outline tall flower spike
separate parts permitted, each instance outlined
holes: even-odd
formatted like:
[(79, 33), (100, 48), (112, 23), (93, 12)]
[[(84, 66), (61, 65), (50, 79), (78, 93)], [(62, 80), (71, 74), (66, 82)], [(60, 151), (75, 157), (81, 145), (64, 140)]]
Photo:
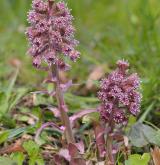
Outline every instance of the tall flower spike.
[(80, 54), (75, 48), (78, 43), (79, 42), (74, 39), (74, 34), (75, 30), (72, 24), (73, 17), (72, 16), (69, 10), (64, 2), (47, 1), (39, 0), (33, 0), (32, 6), (32, 10), (28, 12), (28, 19), (27, 19), (31, 26), (27, 28), (26, 34), (29, 40), (30, 46), (29, 53), (33, 58), (33, 65), (38, 68), (40, 68), (43, 62), (47, 63), (49, 66), (53, 64), (54, 64), (58, 65), (61, 70), (62, 67), (62, 69), (66, 68), (67, 64), (65, 63), (63, 59), (60, 55), (62, 54), (68, 57), (71, 61), (76, 61), (78, 57), (79, 59)]
[(117, 69), (110, 74), (106, 78), (102, 79), (100, 86), (100, 91), (98, 92), (98, 96), (102, 103), (101, 104), (101, 108), (99, 109), (101, 116), (101, 117), (104, 121), (108, 122), (110, 118), (113, 118), (114, 122), (118, 124), (121, 123), (125, 123), (127, 122), (127, 118), (129, 113), (135, 116), (139, 113), (140, 109), (141, 95), (139, 91), (138, 91), (140, 84), (140, 80), (137, 74), (136, 73), (132, 74), (128, 74), (129, 63), (125, 61), (121, 60), (117, 62)]

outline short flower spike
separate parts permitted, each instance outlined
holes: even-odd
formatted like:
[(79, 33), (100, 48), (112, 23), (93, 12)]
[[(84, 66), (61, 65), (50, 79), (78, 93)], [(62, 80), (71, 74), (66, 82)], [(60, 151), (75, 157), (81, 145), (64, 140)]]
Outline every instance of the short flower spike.
[(130, 113), (135, 116), (139, 113), (140, 109), (141, 95), (139, 91), (138, 91), (140, 84), (140, 80), (137, 74), (136, 73), (129, 75), (128, 73), (129, 63), (125, 61), (122, 60), (117, 62), (117, 69), (110, 74), (109, 75), (109, 76), (103, 79), (102, 80), (100, 86), (100, 91), (98, 92), (98, 96), (99, 98), (102, 102), (100, 109), (99, 108), (101, 116), (106, 122), (112, 117), (115, 123), (119, 124), (120, 123), (126, 123), (128, 114)]

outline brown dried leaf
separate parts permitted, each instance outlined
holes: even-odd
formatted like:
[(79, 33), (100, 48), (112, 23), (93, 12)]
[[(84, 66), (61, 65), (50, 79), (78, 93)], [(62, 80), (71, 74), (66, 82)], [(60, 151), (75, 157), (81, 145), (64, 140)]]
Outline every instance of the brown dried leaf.
[(103, 77), (105, 73), (103, 67), (104, 66), (97, 66), (90, 74), (87, 81), (86, 86), (87, 89), (90, 90), (92, 89), (94, 85), (93, 82), (93, 81), (98, 80)]
[(10, 65), (16, 68), (20, 68), (22, 65), (22, 61), (21, 63), (20, 59), (14, 58), (12, 59), (10, 59), (9, 62)]
[(59, 75), (60, 73), (59, 77), (60, 75), (60, 79), (62, 83), (66, 83), (68, 81), (66, 72), (62, 71), (60, 71)]
[(20, 102), (19, 105), (23, 105), (25, 107), (33, 107), (34, 106), (36, 101), (35, 102), (36, 98), (36, 94), (31, 94), (33, 95), (28, 95), (23, 97)]
[(15, 152), (24, 152), (24, 149), (22, 145), (22, 140), (20, 140), (22, 139), (18, 140), (14, 143), (16, 144), (13, 144), (4, 148), (1, 149), (0, 152), (1, 155), (5, 154), (9, 154)]
[(60, 149), (59, 153), (57, 154), (60, 156), (64, 158), (68, 161), (70, 162), (71, 160), (71, 156), (69, 154), (69, 150), (67, 149)]
[(33, 139), (33, 136), (27, 134), (23, 134), (22, 137), (23, 142), (24, 141), (31, 140)]
[(78, 149), (76, 145), (72, 143), (69, 143), (68, 147), (69, 153), (69, 154), (71, 157), (70, 165), (77, 165), (81, 164), (82, 165), (86, 165), (85, 161), (84, 160), (79, 153)]
[(97, 162), (96, 165), (105, 165), (105, 162), (103, 161), (99, 162)]
[[(54, 163), (56, 165), (60, 165), (65, 164), (63, 162), (63, 158), (58, 155), (54, 155), (53, 157), (54, 159)], [(53, 162), (51, 163), (49, 164), (53, 164)]]
[(129, 140), (127, 136), (123, 136), (124, 140), (124, 143), (125, 147), (128, 147), (129, 143)]
[(160, 165), (160, 148), (158, 147), (153, 148), (155, 149), (151, 149), (151, 154), (155, 165)]
[(104, 158), (104, 157), (106, 153), (105, 145), (104, 132), (105, 132), (104, 128), (101, 124), (97, 123), (94, 123), (94, 130), (96, 141), (96, 143), (98, 150), (100, 158)]

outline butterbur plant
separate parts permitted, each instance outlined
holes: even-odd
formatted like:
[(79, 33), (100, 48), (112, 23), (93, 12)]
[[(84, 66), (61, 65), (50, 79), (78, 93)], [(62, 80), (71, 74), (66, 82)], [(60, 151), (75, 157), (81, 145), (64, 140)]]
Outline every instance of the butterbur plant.
[[(122, 135), (122, 129), (127, 123), (128, 118), (130, 114), (135, 116), (139, 113), (141, 96), (138, 90), (140, 83), (139, 77), (135, 74), (128, 74), (129, 63), (125, 61), (117, 61), (117, 69), (110, 74), (100, 82), (100, 90), (98, 93), (98, 97), (101, 102), (97, 109), (87, 109), (76, 113), (72, 116), (68, 116), (68, 111), (69, 111), (64, 99), (64, 94), (71, 85), (72, 87), (72, 80), (65, 84), (61, 83), (59, 72), (62, 70), (67, 71), (71, 67), (65, 62), (65, 57), (69, 58), (71, 61), (75, 62), (79, 58), (80, 54), (75, 48), (79, 42), (74, 37), (75, 29), (72, 24), (73, 18), (70, 11), (64, 2), (57, 2), (53, 0), (44, 1), (42, 0), (33, 0), (32, 5), (32, 9), (28, 14), (28, 21), (31, 25), (27, 29), (26, 34), (28, 38), (30, 45), (28, 52), (31, 56), (33, 60), (33, 65), (38, 69), (43, 69), (49, 73), (49, 77), (44, 81), (47, 83), (52, 83), (54, 87), (54, 91), (41, 91), (36, 93), (44, 93), (56, 98), (57, 102), (57, 108), (54, 108), (55, 117), (60, 118), (62, 124), (60, 126), (56, 123), (51, 122), (45, 123), (37, 130), (35, 140), (37, 140), (43, 130), (47, 127), (52, 127), (64, 135), (65, 140), (59, 150), (53, 157), (55, 164), (67, 164), (68, 161), (72, 165), (85, 164), (89, 163), (85, 155), (85, 146), (82, 138), (78, 141), (76, 141), (74, 128), (76, 120), (90, 113), (94, 112), (99, 113), (100, 118), (100, 122), (93, 123), (94, 135), (96, 141), (98, 153), (97, 160), (102, 160), (106, 162), (106, 164), (115, 164), (115, 155), (117, 152), (117, 144), (113, 141), (115, 137)], [(116, 144), (116, 146), (112, 145)]]
[[(63, 55), (68, 57), (75, 62), (77, 58), (79, 58), (80, 53), (75, 50), (75, 46), (79, 43), (74, 38), (74, 33), (75, 29), (72, 25), (73, 18), (69, 10), (64, 2), (57, 2), (57, 3), (53, 0), (44, 1), (42, 0), (33, 0), (32, 5), (32, 10), (28, 14), (28, 21), (31, 25), (27, 30), (26, 34), (27, 34), (30, 44), (29, 54), (33, 57), (33, 64), (36, 68), (40, 69), (44, 69), (48, 71), (50, 75), (50, 79), (46, 80), (46, 82), (54, 84), (55, 90), (47, 94), (56, 97), (58, 105), (58, 112), (59, 110), (61, 120), (63, 124), (60, 129), (56, 124), (52, 123), (45, 123), (38, 131), (37, 137), (44, 128), (48, 126), (52, 126), (59, 130), (64, 132), (68, 146), (70, 148), (71, 155), (78, 155), (77, 151), (73, 152), (72, 150), (76, 150), (76, 146), (72, 146), (75, 142), (75, 140), (72, 132), (71, 123), (67, 114), (68, 110), (64, 100), (63, 94), (66, 89), (71, 85), (71, 82), (65, 84), (61, 84), (59, 74), (59, 70), (66, 70), (70, 67), (64, 62)], [(69, 158), (72, 164), (74, 162), (73, 158)]]
[(68, 68), (68, 66), (65, 62), (61, 56), (62, 55), (69, 57), (72, 61), (76, 61), (79, 56), (79, 52), (74, 49), (74, 48), (78, 42), (74, 38), (74, 27), (72, 26), (72, 22), (73, 18), (70, 12), (65, 3), (61, 2), (56, 3), (55, 1), (51, 0), (46, 1), (38, 0), (33, 0), (32, 6), (33, 10), (30, 11), (28, 15), (28, 22), (32, 25), (28, 28), (26, 33), (30, 42), (31, 47), (29, 50), (29, 52), (33, 58), (33, 65), (38, 68), (44, 68), (41, 63), (48, 63), (46, 69), (50, 71), (51, 75), (51, 79), (47, 81), (53, 82), (55, 89), (52, 93), (53, 96), (56, 96), (58, 104), (58, 108), (60, 112), (61, 116), (61, 120), (62, 120), (66, 130), (67, 143), (74, 142), (74, 140), (69, 122), (69, 119), (67, 115), (67, 108), (64, 101), (63, 95), (63, 91), (59, 76), (59, 72), (62, 68), (64, 70)]
[(106, 150), (108, 159), (110, 163), (110, 164), (114, 164), (114, 151), (116, 151), (116, 148), (112, 145), (113, 143), (113, 139), (120, 136), (121, 134), (122, 128), (127, 125), (127, 122), (130, 114), (134, 116), (137, 116), (140, 110), (141, 95), (139, 91), (140, 84), (140, 80), (137, 74), (136, 73), (130, 74), (128, 73), (129, 63), (125, 61), (121, 60), (117, 62), (117, 69), (111, 73), (105, 78), (101, 80), (100, 86), (100, 90), (98, 93), (98, 98), (100, 99), (101, 103), (100, 107), (98, 108), (103, 125), (105, 125), (107, 129), (107, 139), (106, 144), (107, 142), (107, 148)]

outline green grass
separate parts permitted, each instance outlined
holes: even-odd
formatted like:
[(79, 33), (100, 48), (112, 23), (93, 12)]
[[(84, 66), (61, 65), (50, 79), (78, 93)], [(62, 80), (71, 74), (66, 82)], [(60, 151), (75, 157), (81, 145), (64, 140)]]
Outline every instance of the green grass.
[[(98, 65), (102, 64), (106, 65), (106, 72), (108, 67), (113, 68), (117, 59), (125, 59), (129, 61), (134, 71), (135, 71), (142, 77), (142, 90), (143, 96), (142, 109), (142, 113), (151, 106), (154, 101), (154, 105), (147, 115), (147, 119), (157, 121), (160, 117), (158, 112), (156, 111), (160, 105), (160, 69), (159, 65), (160, 57), (160, 10), (158, 7), (160, 4), (160, 0), (136, 0), (132, 1), (124, 0), (81, 0), (77, 1), (73, 0), (68, 0), (68, 5), (72, 8), (72, 12), (75, 17), (75, 24), (77, 31), (77, 37), (80, 41), (81, 58), (77, 63), (73, 64), (73, 68), (69, 74), (74, 78), (78, 79), (78, 82), (82, 82), (86, 80), (91, 69)], [(27, 12), (30, 7), (31, 0), (0, 0), (0, 12), (1, 10), (0, 19), (0, 77), (1, 83), (5, 82), (8, 76), (12, 73), (13, 69), (9, 62), (15, 58), (21, 59), (22, 67), (18, 79), (19, 83), (27, 88), (29, 85), (34, 86), (35, 83), (40, 83), (45, 74), (42, 72), (36, 71), (32, 66), (30, 57), (26, 55), (27, 46), (27, 42), (25, 38), (24, 32), (27, 25), (26, 18)]]

